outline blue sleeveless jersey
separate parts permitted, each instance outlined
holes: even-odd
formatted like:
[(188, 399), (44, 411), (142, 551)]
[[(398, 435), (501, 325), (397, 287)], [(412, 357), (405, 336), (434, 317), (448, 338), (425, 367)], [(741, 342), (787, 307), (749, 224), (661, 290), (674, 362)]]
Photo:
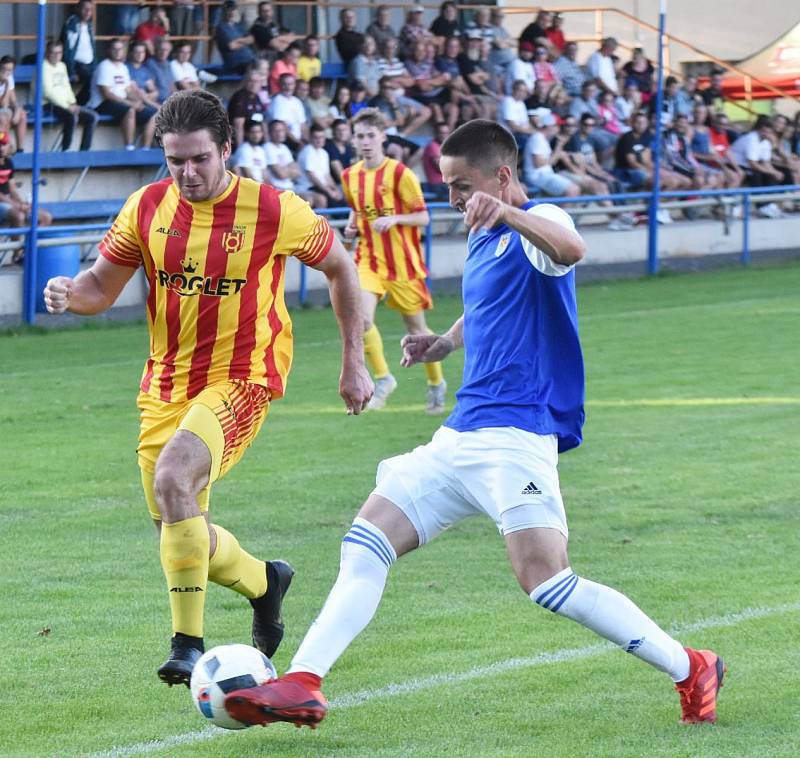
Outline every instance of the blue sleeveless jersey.
[[(464, 311), (464, 346), (465, 356), (463, 384), (456, 394), (456, 406), (444, 425), (458, 431), (469, 431), (487, 427), (515, 427), (541, 435), (557, 434), (559, 453), (581, 444), (584, 415), (584, 366), (578, 331), (574, 270), (553, 262), (509, 227), (501, 225), (469, 236), (462, 288)], [(569, 214), (553, 205), (539, 205), (533, 212), (574, 229)], [(531, 202), (521, 207), (527, 210), (535, 205)]]

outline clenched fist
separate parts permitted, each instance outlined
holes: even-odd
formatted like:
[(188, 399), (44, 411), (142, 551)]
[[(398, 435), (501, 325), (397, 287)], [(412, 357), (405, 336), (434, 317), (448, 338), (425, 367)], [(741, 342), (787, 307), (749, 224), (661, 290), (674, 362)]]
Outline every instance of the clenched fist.
[(44, 290), (44, 302), (49, 313), (56, 314), (64, 313), (69, 308), (69, 301), (73, 291), (74, 283), (73, 278), (62, 276), (50, 278)]

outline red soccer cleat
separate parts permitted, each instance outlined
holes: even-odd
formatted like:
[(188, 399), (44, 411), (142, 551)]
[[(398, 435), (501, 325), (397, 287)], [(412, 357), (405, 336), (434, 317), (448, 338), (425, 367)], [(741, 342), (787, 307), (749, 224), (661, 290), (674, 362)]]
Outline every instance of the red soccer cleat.
[(327, 701), (320, 690), (321, 680), (313, 674), (298, 671), (256, 687), (233, 691), (227, 695), (224, 702), (226, 711), (236, 720), (249, 725), (264, 725), (278, 721), (294, 723), (298, 728), (306, 724), (313, 729), (325, 717), (327, 710)]
[(719, 689), (723, 683), (723, 678), (727, 668), (723, 660), (712, 651), (708, 650), (696, 650), (689, 648), (685, 648), (690, 660), (690, 674), (685, 680), (676, 684), (676, 689), (680, 695), (682, 714), (681, 720), (683, 723), (716, 722), (716, 702)]

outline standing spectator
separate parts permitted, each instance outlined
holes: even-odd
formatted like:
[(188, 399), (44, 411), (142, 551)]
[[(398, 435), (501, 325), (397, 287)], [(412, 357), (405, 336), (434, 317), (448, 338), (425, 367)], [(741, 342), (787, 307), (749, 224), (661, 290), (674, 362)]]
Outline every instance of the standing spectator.
[[(457, 108), (451, 104), (449, 93), (446, 88), (450, 81), (450, 75), (436, 70), (435, 66), (427, 57), (426, 42), (422, 39), (418, 39), (412, 46), (412, 57), (406, 61), (406, 67), (414, 80), (413, 97), (431, 108), (435, 121), (445, 120), (454, 123), (457, 118)], [(456, 111), (454, 120), (453, 111)]]
[(772, 124), (775, 135), (772, 160), (773, 166), (783, 173), (787, 184), (800, 184), (800, 161), (793, 151), (790, 139), (791, 127), (788, 118), (782, 114), (775, 114), (772, 119)]
[(331, 100), (326, 94), (326, 88), (324, 80), (319, 77), (313, 77), (309, 83), (309, 96), (306, 100), (305, 104), (311, 118), (311, 124), (321, 126), (329, 134), (334, 118), (330, 111)]
[(513, 135), (521, 151), (524, 147), (529, 136), (533, 133), (534, 129), (528, 114), (528, 107), (525, 101), (529, 97), (530, 93), (524, 81), (518, 80), (512, 84), (512, 94), (504, 97), (501, 104), (499, 120)]
[(601, 47), (590, 56), (587, 62), (587, 67), (589, 75), (601, 90), (611, 92), (616, 96), (618, 92), (618, 84), (614, 60), (614, 52), (618, 45), (617, 40), (612, 37), (607, 37), (601, 42)]
[(146, 45), (142, 42), (134, 41), (129, 48), (129, 59), (127, 63), (128, 72), (131, 80), (132, 86), (136, 87), (135, 97), (156, 110), (160, 107), (161, 103), (158, 98), (158, 92), (153, 77), (152, 71), (146, 63), (147, 51)]
[(95, 42), (92, 24), (94, 5), (92, 0), (80, 0), (77, 6), (77, 12), (68, 16), (64, 24), (61, 37), (64, 48), (64, 61), (71, 79), (77, 84), (76, 91), (77, 103), (83, 105), (87, 103), (91, 93), (91, 84), (93, 72), (96, 65)]
[(294, 34), (289, 30), (278, 25), (273, 19), (273, 10), (271, 2), (260, 2), (258, 5), (257, 16), (250, 28), (249, 33), (252, 37), (254, 46), (260, 57), (266, 58), (271, 62), (275, 60), (278, 54), (282, 52), (291, 44), (301, 38), (301, 35)]
[(352, 135), (349, 123), (346, 119), (338, 119), (332, 123), (332, 138), (326, 141), (325, 148), (329, 155), (331, 173), (337, 184), (341, 186), (341, 178), (343, 170), (353, 164), (356, 158), (355, 150), (352, 144)]
[(579, 186), (564, 176), (555, 173), (553, 166), (560, 161), (563, 155), (563, 142), (557, 142), (555, 151), (550, 144), (551, 138), (555, 136), (557, 129), (555, 117), (546, 111), (538, 117), (538, 125), (534, 127), (524, 146), (523, 155), (523, 176), (526, 184), (547, 195), (561, 197), (574, 197), (580, 194)]
[(559, 13), (553, 13), (550, 25), (546, 31), (547, 38), (551, 44), (555, 58), (562, 54), (566, 46), (566, 42), (563, 30), (563, 16)]
[(543, 93), (545, 98), (552, 86), (559, 83), (559, 78), (552, 64), (548, 59), (548, 50), (542, 46), (535, 49), (534, 58), (534, 70), (537, 83), (541, 82), (545, 85)]
[(535, 48), (532, 42), (522, 40), (519, 44), (517, 57), (513, 59), (507, 70), (505, 75), (504, 90), (507, 96), (511, 94), (512, 86), (515, 81), (523, 81), (528, 88), (529, 92), (533, 92), (536, 76), (533, 59), (534, 59)]
[(499, 82), (504, 81), (507, 69), (516, 56), (514, 50), (515, 42), (510, 33), (504, 26), (505, 15), (501, 6), (492, 6), (491, 11), (492, 39), (489, 60), (494, 69), (494, 75)]
[[(8, 133), (2, 132), (0, 136), (0, 225), (7, 227), (22, 227), (30, 220), (31, 206), (22, 196), (16, 188), (13, 180), (15, 173), (14, 165), (10, 155), (12, 148), (11, 139)], [(52, 222), (52, 216), (45, 210), (40, 207), (38, 211), (38, 222), (40, 226), (49, 226)], [(22, 256), (21, 252), (16, 254), (13, 259), (14, 263), (20, 262)]]
[(200, 83), (198, 73), (196, 67), (192, 64), (193, 48), (191, 42), (186, 41), (179, 44), (176, 57), (170, 63), (172, 76), (176, 87), (179, 89), (200, 89)]
[(308, 126), (305, 108), (302, 102), (295, 94), (296, 78), (287, 72), (280, 77), (280, 91), (273, 97), (269, 112), (271, 120), (278, 120), (284, 123), (288, 132), (286, 140), (293, 152), (299, 150), (308, 138)]
[(243, 74), (255, 57), (253, 50), (254, 38), (252, 34), (248, 34), (240, 24), (241, 14), (234, 0), (225, 0), (222, 9), (222, 20), (217, 26), (215, 32), (215, 40), (225, 68), (228, 72)]
[(228, 115), (232, 128), (235, 147), (243, 144), (245, 133), (245, 123), (249, 121), (258, 121), (263, 123), (267, 115), (259, 93), (263, 85), (263, 79), (260, 73), (254, 69), (249, 69), (244, 77), (243, 86), (232, 94), (228, 106)]
[(562, 55), (557, 59), (553, 65), (556, 73), (562, 85), (570, 97), (575, 97), (580, 95), (581, 89), (586, 79), (586, 75), (582, 66), (576, 61), (578, 47), (576, 42), (566, 42)]
[(45, 58), (42, 71), (42, 82), (43, 98), (55, 119), (61, 123), (63, 129), (61, 148), (64, 152), (70, 149), (76, 122), (81, 124), (83, 128), (80, 150), (90, 150), (94, 131), (99, 115), (91, 110), (77, 104), (76, 98), (69, 81), (69, 76), (65, 65), (62, 60), (63, 46), (59, 40), (49, 40), (46, 45)]
[(24, 143), (27, 130), (27, 111), (17, 102), (14, 77), (16, 62), (12, 56), (7, 55), (0, 58), (0, 111), (5, 117), (5, 121), (15, 129), (16, 143), (12, 148), (17, 152), (21, 152), (24, 148)]
[(121, 126), (126, 149), (133, 150), (136, 125), (143, 126), (142, 146), (149, 149), (153, 140), (157, 108), (145, 103), (131, 80), (129, 72), (125, 63), (126, 45), (122, 40), (115, 38), (110, 41), (108, 48), (108, 57), (101, 61), (93, 74), (92, 93), (88, 106), (102, 115), (109, 115), (115, 123)]
[(390, 24), (390, 19), (391, 9), (387, 6), (381, 5), (376, 8), (375, 20), (366, 28), (366, 33), (372, 36), (375, 40), (379, 50), (382, 50), (386, 40), (392, 38), (397, 39), (397, 34), (394, 29)]
[(553, 13), (545, 10), (540, 10), (535, 20), (524, 28), (519, 38), (519, 43), (526, 42), (531, 44), (534, 50), (538, 46), (543, 46), (549, 50), (553, 55), (553, 57), (557, 57), (558, 51), (553, 48), (552, 44), (547, 36), (547, 31), (550, 27), (552, 20)]
[[(162, 38), (155, 43), (155, 55), (147, 61), (147, 65), (151, 73), (157, 92), (157, 98), (162, 104), (177, 89), (172, 64), (176, 62), (169, 59), (173, 48), (171, 40)], [(199, 82), (195, 70), (195, 79), (196, 87), (189, 88), (199, 88)], [(191, 45), (189, 45), (189, 60), (191, 57)]]
[(301, 54), (298, 59), (297, 64), (297, 78), (309, 82), (314, 78), (321, 75), (322, 62), (319, 56), (320, 50), (319, 38), (314, 35), (307, 35), (303, 40), (301, 47)]
[(354, 58), (359, 54), (363, 41), (364, 35), (356, 29), (357, 17), (355, 11), (349, 8), (345, 8), (340, 11), (340, 27), (334, 37), (336, 48), (342, 63), (347, 67)]
[(413, 56), (413, 50), (416, 42), (434, 38), (431, 34), (424, 26), (422, 22), (424, 10), (423, 6), (419, 5), (414, 5), (408, 11), (406, 17), (406, 22), (401, 29), (399, 34), (400, 48), (400, 57), (407, 59)]
[(632, 56), (631, 60), (624, 64), (622, 69), (624, 77), (624, 86), (634, 84), (642, 95), (642, 104), (647, 105), (652, 95), (654, 88), (655, 68), (651, 61), (646, 57), (643, 48), (637, 47), (632, 50)]
[(267, 162), (265, 150), (263, 146), (265, 136), (263, 122), (250, 120), (246, 122), (244, 127), (245, 139), (235, 152), (231, 160), (232, 166), (240, 176), (246, 177), (264, 183), (267, 177)]
[(688, 117), (692, 115), (695, 104), (702, 99), (697, 91), (697, 78), (693, 76), (687, 76), (684, 81), (683, 85), (678, 90), (676, 94), (675, 109), (677, 115), (684, 115)]
[(195, 22), (195, 4), (194, 0), (173, 0), (170, 12), (170, 29), (173, 36), (179, 38), (193, 36), (197, 30), (197, 26)]
[(721, 110), (724, 106), (724, 93), (722, 87), (722, 72), (716, 70), (711, 73), (708, 86), (699, 92), (706, 106), (716, 111)]
[(149, 14), (147, 20), (137, 26), (134, 33), (133, 38), (135, 42), (142, 42), (145, 46), (148, 57), (154, 55), (155, 49), (155, 42), (160, 39), (166, 37), (170, 34), (170, 24), (165, 9), (159, 5), (151, 5), (149, 8)]
[(334, 207), (343, 205), (344, 197), (342, 191), (336, 184), (331, 174), (329, 153), (325, 150), (325, 130), (318, 126), (312, 126), (310, 130), (310, 143), (304, 146), (298, 155), (297, 161), (302, 173), (297, 185), (298, 189), (303, 193), (309, 193), (313, 196), (312, 207)]
[(458, 18), (458, 11), (456, 3), (451, 0), (447, 0), (440, 5), (440, 13), (434, 20), (431, 25), (429, 30), (433, 36), (438, 48), (443, 51), (446, 39), (461, 36), (461, 30)]
[(366, 89), (368, 96), (373, 97), (378, 94), (380, 77), (381, 79), (380, 67), (377, 56), (377, 51), (375, 39), (367, 33), (364, 37), (360, 52), (350, 63), (348, 67), (349, 80), (360, 82)]
[(281, 89), (280, 82), (281, 77), (285, 74), (290, 74), (295, 80), (298, 77), (297, 66), (301, 53), (302, 48), (299, 43), (295, 42), (290, 45), (280, 54), (278, 58), (270, 67), (268, 84), (269, 94), (272, 96), (276, 95)]
[(447, 199), (449, 192), (449, 186), (444, 184), (439, 165), (442, 144), (451, 132), (449, 125), (445, 122), (439, 122), (434, 125), (435, 136), (424, 149), (422, 157), (422, 164), (426, 179), (423, 190), (432, 194), (438, 199)]
[(331, 115), (337, 120), (341, 119), (349, 121), (353, 114), (352, 109), (351, 90), (348, 84), (342, 82), (337, 88), (330, 109)]

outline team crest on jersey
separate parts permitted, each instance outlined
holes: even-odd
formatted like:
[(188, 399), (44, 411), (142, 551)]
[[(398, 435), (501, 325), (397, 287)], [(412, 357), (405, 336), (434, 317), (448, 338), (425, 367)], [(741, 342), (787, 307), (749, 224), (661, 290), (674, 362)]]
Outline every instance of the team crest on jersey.
[(242, 225), (234, 225), (230, 232), (223, 233), (222, 240), (223, 247), (228, 254), (234, 254), (238, 252), (243, 248), (246, 231), (246, 227)]
[(511, 238), (511, 234), (507, 233), (502, 235), (499, 240), (497, 247), (495, 251), (495, 257), (500, 257), (504, 253), (508, 246), (510, 242)]

